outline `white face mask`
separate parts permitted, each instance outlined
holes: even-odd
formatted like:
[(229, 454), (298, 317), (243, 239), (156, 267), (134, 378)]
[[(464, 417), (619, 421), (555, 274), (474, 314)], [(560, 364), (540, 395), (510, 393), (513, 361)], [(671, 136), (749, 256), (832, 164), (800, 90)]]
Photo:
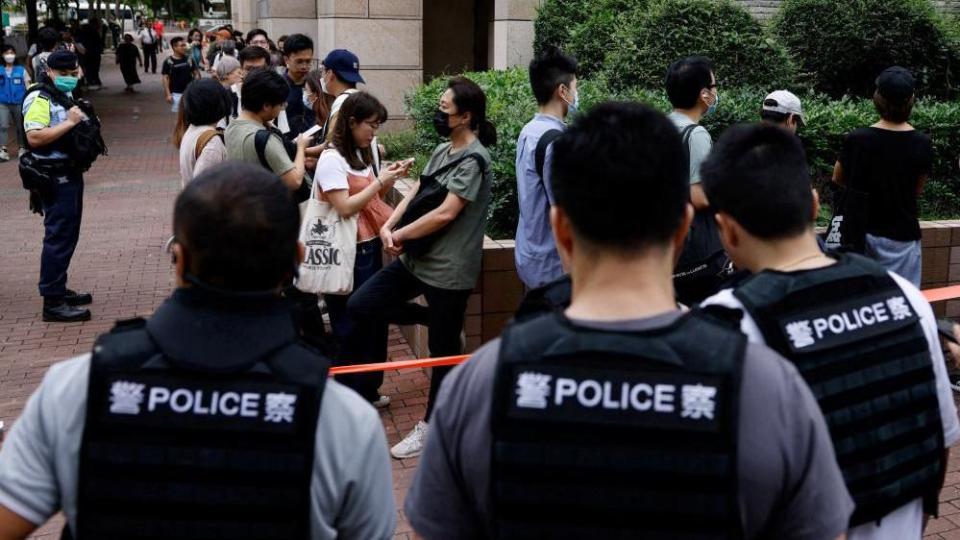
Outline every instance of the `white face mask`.
[(326, 83), (325, 78), (325, 76), (322, 76), (320, 80), (321, 91), (325, 94), (329, 94)]
[(5, 54), (7, 55), (3, 55), (3, 58), (6, 63), (11, 64), (15, 62), (16, 56), (13, 54)]

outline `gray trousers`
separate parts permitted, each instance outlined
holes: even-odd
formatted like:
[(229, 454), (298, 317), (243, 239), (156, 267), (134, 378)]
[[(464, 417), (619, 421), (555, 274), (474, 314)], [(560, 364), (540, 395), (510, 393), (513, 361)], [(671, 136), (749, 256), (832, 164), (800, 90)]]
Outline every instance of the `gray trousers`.
[(16, 134), (17, 140), (21, 148), (25, 147), (25, 142), (21, 133), (19, 126), (22, 122), (22, 115), (19, 104), (0, 104), (0, 146), (5, 147), (8, 141), (9, 131), (12, 128)]

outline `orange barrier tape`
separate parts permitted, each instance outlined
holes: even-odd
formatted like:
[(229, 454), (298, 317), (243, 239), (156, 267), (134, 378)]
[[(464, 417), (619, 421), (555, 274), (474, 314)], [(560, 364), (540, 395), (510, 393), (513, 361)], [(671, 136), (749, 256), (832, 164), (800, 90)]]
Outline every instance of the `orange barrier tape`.
[[(446, 357), (410, 360), (332, 367), (329, 371), (330, 375), (339, 375), (363, 373), (381, 371), (426, 368), (457, 365), (466, 361), (470, 355), (462, 355)], [(922, 291), (926, 299), (931, 303), (960, 298), (960, 285)]]

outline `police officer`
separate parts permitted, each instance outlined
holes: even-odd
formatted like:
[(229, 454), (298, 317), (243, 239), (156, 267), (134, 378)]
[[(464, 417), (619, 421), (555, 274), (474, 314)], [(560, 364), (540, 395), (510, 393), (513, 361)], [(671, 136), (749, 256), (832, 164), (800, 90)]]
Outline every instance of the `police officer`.
[(756, 125), (731, 128), (720, 140), (702, 170), (707, 197), (718, 211), (717, 220), (723, 243), (737, 265), (755, 273), (734, 290), (724, 290), (705, 302), (747, 310), (740, 327), (753, 343), (765, 343), (791, 361), (810, 386), (827, 420), (838, 461), (857, 508), (850, 521), (850, 539), (920, 539), (924, 513), (935, 514), (949, 447), (960, 438), (960, 429), (931, 308), (918, 290), (905, 279), (858, 255), (824, 254), (818, 246), (812, 224), (819, 208), (799, 139), (775, 125)]
[(173, 260), (178, 288), (148, 321), (126, 321), (97, 341), (92, 353), (53, 366), (30, 400), (0, 451), (0, 538), (23, 538), (60, 509), (66, 514), (70, 534), (78, 540), (170, 538), (187, 539), (388, 539), (394, 534), (395, 512), (386, 439), (376, 411), (358, 395), (326, 377), (329, 361), (296, 339), (289, 308), (279, 293), (303, 257), (303, 245), (298, 243), (299, 211), (280, 179), (259, 167), (229, 162), (204, 172), (186, 187), (175, 203)]
[(91, 316), (89, 309), (79, 307), (92, 303), (92, 295), (67, 289), (68, 271), (79, 237), (82, 216), (84, 183), (82, 172), (70, 161), (67, 134), (85, 120), (85, 115), (78, 105), (67, 107), (62, 95), (70, 97), (81, 76), (78, 56), (71, 51), (57, 50), (47, 58), (46, 67), (49, 81), (35, 85), (28, 92), (22, 104), (23, 126), (30, 153), (43, 167), (47, 182), (45, 189), (31, 193), (32, 205), (43, 212), (45, 229), (40, 267), (39, 293), (43, 298), (42, 319), (49, 322), (72, 322), (89, 320)]
[(724, 538), (833, 539), (843, 535), (852, 507), (837, 466), (824, 421), (809, 390), (793, 368), (766, 347), (751, 345), (736, 330), (733, 313), (680, 312), (674, 298), (671, 269), (693, 216), (680, 136), (665, 115), (637, 103), (610, 103), (598, 105), (556, 140), (552, 173), (555, 204), (550, 214), (558, 248), (570, 270), (574, 297), (568, 309), (513, 325), (451, 373), (440, 392), (424, 452), (404, 509), (415, 531), (426, 538)]

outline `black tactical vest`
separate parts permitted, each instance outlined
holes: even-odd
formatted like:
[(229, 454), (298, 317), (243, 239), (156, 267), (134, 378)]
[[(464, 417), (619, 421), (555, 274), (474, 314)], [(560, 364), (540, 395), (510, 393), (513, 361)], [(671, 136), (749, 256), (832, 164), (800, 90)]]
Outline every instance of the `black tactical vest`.
[(123, 325), (97, 340), (91, 362), (85, 427), (80, 452), (76, 540), (215, 539), (307, 539), (310, 533), (310, 490), (319, 406), (330, 365), (317, 353), (298, 343), (289, 343), (241, 371), (227, 373), (183, 367), (163, 355), (140, 323)]
[(767, 344), (795, 364), (817, 399), (828, 424), (838, 460), (848, 488), (857, 506), (851, 520), (851, 527), (876, 520), (912, 500), (924, 496), (926, 511), (935, 515), (943, 471), (943, 436), (934, 373), (928, 346), (920, 320), (902, 290), (881, 266), (858, 255), (841, 255), (835, 265), (821, 269), (791, 273), (764, 271), (749, 279), (734, 293), (757, 323)]
[(682, 317), (668, 327), (642, 332), (617, 332), (591, 329), (573, 324), (559, 312), (510, 326), (504, 334), (498, 363), (492, 419), (491, 503), (496, 538), (620, 538), (725, 539), (742, 537), (737, 482), (737, 447), (739, 391), (746, 339), (742, 334), (708, 314), (696, 312)]

